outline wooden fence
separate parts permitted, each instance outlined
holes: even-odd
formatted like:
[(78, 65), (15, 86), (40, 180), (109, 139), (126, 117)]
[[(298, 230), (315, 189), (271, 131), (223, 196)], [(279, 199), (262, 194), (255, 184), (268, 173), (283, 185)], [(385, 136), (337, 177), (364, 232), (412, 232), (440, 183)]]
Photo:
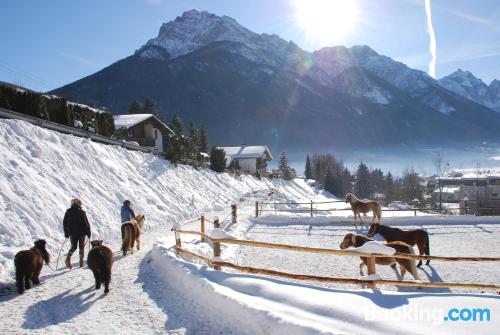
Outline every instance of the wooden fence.
[[(449, 262), (500, 262), (500, 257), (462, 257), (415, 255), (397, 253), (393, 255), (388, 255), (372, 253), (364, 253), (347, 250), (324, 248), (309, 247), (265, 242), (246, 240), (228, 239), (219, 239), (213, 238), (206, 234), (206, 222), (211, 222), (215, 228), (219, 228), (219, 220), (215, 219), (211, 221), (202, 216), (200, 218), (178, 225), (172, 229), (175, 235), (176, 242), (175, 247), (177, 253), (189, 256), (205, 262), (211, 266), (216, 270), (220, 270), (222, 267), (231, 268), (240, 271), (250, 273), (277, 276), (292, 279), (325, 282), (332, 282), (344, 284), (362, 284), (374, 288), (378, 285), (384, 285), (418, 287), (445, 288), (480, 289), (496, 290), (500, 295), (500, 285), (491, 284), (446, 282), (434, 282), (404, 281), (381, 279), (371, 280), (365, 279), (319, 276), (298, 274), (274, 270), (238, 265), (233, 263), (220, 261), (218, 258), (221, 254), (221, 244), (229, 244), (262, 248), (285, 250), (309, 253), (324, 254), (353, 257), (367, 257), (368, 275), (376, 274), (376, 258), (383, 258), (392, 257), (401, 259), (426, 260)], [(181, 234), (199, 236), (202, 241), (210, 241), (213, 247), (213, 258), (203, 256), (182, 248)], [(184, 224), (200, 221), (200, 231), (181, 229)], [(233, 220), (236, 220), (236, 216), (233, 216)]]
[[(311, 200), (308, 202), (262, 202), (256, 201), (255, 206), (255, 217), (261, 216), (263, 212), (272, 212), (276, 213), (280, 212), (297, 213), (309, 213), (312, 218), (314, 213), (323, 212), (346, 211), (352, 211), (351, 207), (319, 209), (316, 205), (325, 204), (342, 203), (346, 202), (343, 200), (321, 201), (315, 201)], [(382, 209), (382, 212), (410, 212), (417, 216), (417, 212), (423, 212), (440, 214), (438, 212), (432, 209), (416, 208), (409, 208), (407, 209)], [(297, 206), (300, 208), (288, 208), (291, 206)], [(466, 208), (457, 208), (458, 211)], [(267, 208), (263, 207), (267, 204)], [(299, 207), (304, 205), (306, 207)]]

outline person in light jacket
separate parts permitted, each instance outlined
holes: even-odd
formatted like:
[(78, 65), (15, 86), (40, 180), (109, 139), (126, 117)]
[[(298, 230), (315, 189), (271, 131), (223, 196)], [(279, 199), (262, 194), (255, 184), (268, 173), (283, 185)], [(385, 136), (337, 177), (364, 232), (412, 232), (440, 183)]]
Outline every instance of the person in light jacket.
[(121, 221), (122, 223), (125, 222), (132, 220), (135, 216), (135, 214), (132, 208), (132, 205), (130, 201), (129, 200), (125, 200), (122, 205), (120, 213), (121, 215)]

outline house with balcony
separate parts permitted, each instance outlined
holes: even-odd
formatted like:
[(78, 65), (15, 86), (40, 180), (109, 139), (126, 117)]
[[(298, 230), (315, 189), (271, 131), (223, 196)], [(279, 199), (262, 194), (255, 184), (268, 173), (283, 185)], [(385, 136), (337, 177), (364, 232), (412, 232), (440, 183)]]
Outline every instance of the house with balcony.
[(218, 149), (224, 150), (226, 158), (226, 163), (228, 168), (240, 169), (242, 172), (254, 175), (259, 174), (262, 176), (267, 176), (267, 162), (272, 160), (273, 158), (267, 146), (253, 146), (241, 145), (243, 146), (231, 147), (218, 147)]
[(157, 150), (161, 152), (165, 151), (164, 145), (165, 145), (164, 137), (174, 135), (174, 133), (168, 126), (155, 116), (152, 114), (125, 114), (123, 115), (115, 115), (114, 117), (115, 129), (124, 132), (125, 140), (138, 143), (141, 146), (148, 148)]

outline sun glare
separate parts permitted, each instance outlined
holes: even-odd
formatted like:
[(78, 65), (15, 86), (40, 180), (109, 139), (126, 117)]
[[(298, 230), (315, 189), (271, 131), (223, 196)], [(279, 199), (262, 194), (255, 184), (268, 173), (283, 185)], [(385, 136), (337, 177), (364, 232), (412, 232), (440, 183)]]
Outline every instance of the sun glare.
[(295, 19), (308, 38), (310, 38), (322, 43), (333, 43), (337, 42), (354, 31), (358, 17), (358, 10), (355, 0), (293, 0), (294, 12)]

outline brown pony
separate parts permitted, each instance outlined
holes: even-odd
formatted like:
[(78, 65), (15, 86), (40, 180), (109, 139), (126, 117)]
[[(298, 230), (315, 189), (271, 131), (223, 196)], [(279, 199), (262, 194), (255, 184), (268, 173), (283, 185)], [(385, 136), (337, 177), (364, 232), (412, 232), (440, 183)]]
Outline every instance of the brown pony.
[(46, 242), (44, 239), (35, 241), (34, 245), (31, 249), (19, 251), (15, 256), (14, 261), (16, 272), (15, 270), (16, 278), (16, 283), (18, 291), (21, 294), (27, 289), (31, 288), (31, 282), (36, 285), (40, 284), (39, 277), (44, 261), (47, 265), (50, 261), (50, 256), (46, 249)]
[(140, 238), (141, 230), (143, 227), (145, 220), (145, 214), (139, 214), (130, 221), (124, 222), (121, 227), (122, 241), (122, 247), (121, 249), (124, 257), (130, 249), (132, 255), (134, 252), (134, 245), (137, 241), (137, 250), (140, 250)]
[(373, 212), (373, 216), (372, 223), (374, 223), (377, 217), (379, 224), (382, 216), (381, 206), (378, 202), (371, 200), (359, 200), (356, 196), (351, 193), (347, 193), (345, 198), (345, 202), (350, 204), (352, 210), (354, 214), (354, 224), (357, 231), (357, 215), (362, 224), (363, 224), (360, 213), (364, 213), (365, 214), (371, 211)]
[[(401, 275), (398, 275), (398, 280), (403, 280), (406, 271), (410, 272), (413, 276), (415, 280), (420, 280), (415, 263), (415, 259), (403, 259), (392, 257), (376, 257), (376, 264), (383, 265), (390, 265), (394, 269), (397, 275), (396, 266), (397, 262), (400, 266)], [(350, 247), (360, 247), (369, 241), (373, 241), (373, 240), (363, 235), (349, 233), (345, 235), (343, 240), (340, 245), (341, 250)], [(402, 242), (389, 242), (384, 245), (395, 249), (397, 253), (406, 254), (414, 254), (413, 248), (410, 246)], [(363, 266), (367, 266), (367, 257), (359, 257), (362, 261), (360, 264), (360, 275), (364, 275), (362, 270)]]
[(88, 267), (92, 270), (95, 280), (95, 288), (96, 290), (100, 289), (102, 283), (104, 283), (104, 293), (109, 293), (109, 286), (111, 278), (111, 270), (113, 262), (113, 252), (107, 247), (102, 244), (103, 240), (95, 240), (90, 242), (92, 247), (88, 254), (87, 261)]
[[(396, 228), (378, 224), (379, 223), (373, 223), (370, 227), (367, 236), (371, 238), (376, 234), (380, 235), (388, 242), (397, 241), (401, 241), (411, 246), (417, 245), (420, 255), (430, 255), (429, 235), (425, 230), (421, 229), (417, 229), (406, 231)], [(422, 260), (420, 260), (417, 266), (419, 268), (422, 264)], [(427, 260), (426, 265), (430, 265), (430, 260)]]

